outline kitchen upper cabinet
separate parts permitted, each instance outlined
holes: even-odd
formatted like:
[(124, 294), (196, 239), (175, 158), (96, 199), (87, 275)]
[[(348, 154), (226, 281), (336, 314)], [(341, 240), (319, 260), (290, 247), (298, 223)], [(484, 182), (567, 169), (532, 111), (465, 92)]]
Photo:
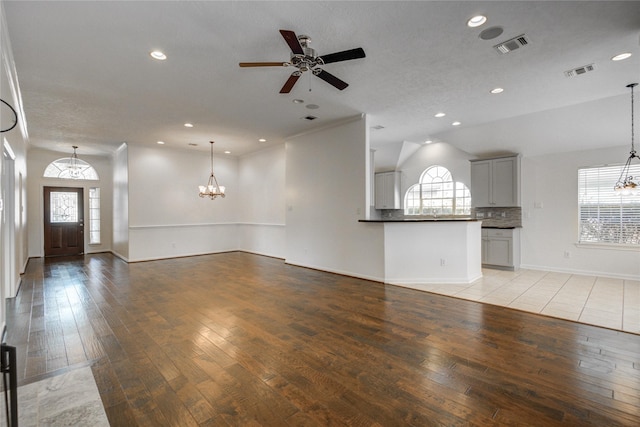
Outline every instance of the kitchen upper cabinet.
[(401, 209), (400, 180), (400, 172), (393, 172), (375, 173), (375, 209)]
[(501, 158), (478, 160), (471, 160), (471, 189), (472, 203), (474, 207), (512, 207), (520, 205), (520, 156), (510, 156)]

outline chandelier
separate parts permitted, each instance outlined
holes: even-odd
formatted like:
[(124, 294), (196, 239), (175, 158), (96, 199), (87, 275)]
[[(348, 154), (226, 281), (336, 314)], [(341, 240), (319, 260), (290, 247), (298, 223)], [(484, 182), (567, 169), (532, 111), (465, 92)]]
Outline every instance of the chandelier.
[(79, 160), (76, 151), (78, 147), (74, 145), (72, 146), (74, 151), (72, 156), (69, 159), (67, 167), (68, 173), (68, 177), (72, 179), (77, 179), (81, 178), (82, 174), (82, 169), (85, 169), (86, 162)]
[(623, 168), (620, 176), (614, 187), (615, 191), (621, 192), (623, 195), (632, 194), (640, 194), (640, 176), (632, 176), (630, 173), (630, 169), (631, 163), (634, 158), (640, 160), (640, 156), (637, 155), (634, 146), (634, 87), (638, 85), (638, 83), (633, 83), (626, 86), (631, 89), (631, 148), (630, 155)]
[(210, 141), (211, 153), (211, 173), (209, 177), (207, 185), (199, 185), (199, 196), (203, 198), (208, 197), (212, 200), (219, 196), (223, 198), (225, 197), (225, 186), (219, 186), (216, 178), (213, 171), (214, 156), (213, 151), (213, 147), (214, 141)]

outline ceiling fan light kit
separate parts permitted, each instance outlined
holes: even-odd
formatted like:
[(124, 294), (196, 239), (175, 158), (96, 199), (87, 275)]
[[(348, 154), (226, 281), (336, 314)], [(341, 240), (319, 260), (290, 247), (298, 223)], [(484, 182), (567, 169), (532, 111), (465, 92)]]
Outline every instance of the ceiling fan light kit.
[(321, 68), (320, 67), (327, 64), (361, 58), (366, 56), (363, 48), (357, 48), (325, 55), (317, 55), (316, 50), (310, 47), (311, 38), (306, 35), (302, 35), (296, 36), (295, 32), (288, 30), (280, 30), (280, 33), (291, 50), (290, 59), (288, 62), (243, 62), (239, 63), (239, 67), (267, 67), (278, 66), (287, 67), (291, 66), (296, 68), (282, 87), (280, 93), (290, 93), (298, 79), (306, 72), (309, 71), (314, 75), (338, 89), (343, 90), (350, 85), (337, 77)]

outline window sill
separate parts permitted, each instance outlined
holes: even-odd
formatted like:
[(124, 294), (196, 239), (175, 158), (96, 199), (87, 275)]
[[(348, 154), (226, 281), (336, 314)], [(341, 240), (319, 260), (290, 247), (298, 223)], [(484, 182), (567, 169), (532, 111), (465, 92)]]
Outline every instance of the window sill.
[(594, 249), (614, 250), (627, 251), (633, 251), (640, 252), (640, 246), (636, 245), (613, 244), (611, 243), (593, 243), (579, 242), (574, 245), (579, 248)]

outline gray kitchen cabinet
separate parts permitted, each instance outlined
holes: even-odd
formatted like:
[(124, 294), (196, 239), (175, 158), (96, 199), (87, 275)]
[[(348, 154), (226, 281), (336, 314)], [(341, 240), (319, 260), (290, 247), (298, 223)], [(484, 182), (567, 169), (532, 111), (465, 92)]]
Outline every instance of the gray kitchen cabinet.
[(520, 229), (498, 229), (484, 228), (482, 231), (482, 263), (484, 267), (490, 267), (501, 268), (511, 270), (517, 270), (520, 265)]
[(520, 205), (520, 156), (510, 156), (506, 157), (471, 161), (471, 189), (472, 203), (474, 207), (512, 207)]
[(402, 209), (400, 190), (400, 172), (391, 171), (393, 172), (384, 172), (375, 174), (375, 209)]

